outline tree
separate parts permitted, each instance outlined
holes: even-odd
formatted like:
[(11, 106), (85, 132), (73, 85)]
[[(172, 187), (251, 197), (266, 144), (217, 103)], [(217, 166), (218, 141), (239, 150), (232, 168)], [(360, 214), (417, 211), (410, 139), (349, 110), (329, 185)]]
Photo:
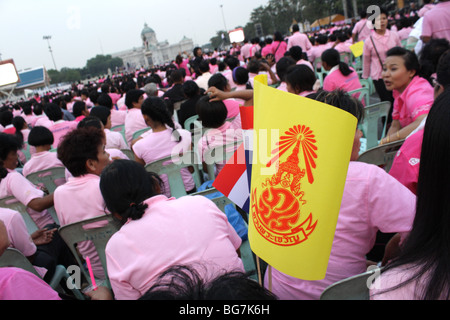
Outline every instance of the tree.
[(94, 58), (92, 58), (88, 60), (86, 66), (87, 72), (93, 76), (101, 75), (102, 74), (106, 74), (108, 71), (108, 69), (115, 70), (117, 66), (118, 67), (122, 67), (123, 65), (123, 60), (120, 58), (114, 58), (113, 59), (111, 55), (98, 55)]
[(211, 47), (214, 48), (220, 48), (224, 49), (228, 47), (230, 44), (228, 35), (226, 31), (222, 30), (220, 31), (218, 31), (215, 36), (210, 39)]

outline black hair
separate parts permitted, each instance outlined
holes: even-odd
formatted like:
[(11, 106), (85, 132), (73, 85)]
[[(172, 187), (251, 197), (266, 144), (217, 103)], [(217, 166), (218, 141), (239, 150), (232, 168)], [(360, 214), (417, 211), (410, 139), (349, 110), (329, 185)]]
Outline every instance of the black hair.
[(0, 124), (4, 127), (8, 126), (8, 125), (12, 124), (13, 117), (14, 117), (13, 113), (9, 110), (7, 109), (0, 111)]
[(44, 106), (44, 111), (48, 118), (52, 121), (58, 121), (63, 119), (63, 112), (59, 106), (57, 104), (53, 103), (49, 103)]
[(47, 128), (42, 126), (37, 126), (32, 128), (29, 134), (28, 139), (28, 144), (35, 147), (47, 145), (53, 145), (54, 141), (54, 137), (52, 132)]
[(90, 112), (90, 116), (98, 117), (105, 127), (106, 125), (108, 120), (108, 116), (109, 118), (111, 114), (111, 110), (106, 107), (102, 106), (99, 106), (92, 108)]
[(20, 142), (15, 135), (6, 134), (4, 133), (0, 133), (0, 181), (7, 176), (8, 172), (6, 168), (4, 168), (3, 163), (3, 161), (7, 158), (9, 153), (12, 152), (17, 152), (22, 146)]
[(112, 99), (109, 94), (100, 94), (97, 99), (97, 101), (96, 101), (98, 105), (106, 107), (110, 109), (110, 111), (113, 107), (113, 103)]
[(436, 71), (438, 83), (444, 87), (447, 90), (450, 86), (450, 50), (447, 50), (447, 51), (443, 53), (439, 60)]
[(201, 73), (205, 73), (210, 71), (209, 61), (207, 60), (202, 60), (199, 65), (199, 69)]
[(43, 105), (40, 103), (38, 103), (33, 106), (33, 113), (36, 115), (42, 115), (43, 111)]
[(281, 42), (284, 41), (283, 36), (281, 33), (282, 32), (276, 31), (274, 34), (273, 41), (277, 41)]
[(212, 76), (211, 77), (208, 82), (208, 87), (214, 87), (224, 92), (228, 84), (228, 81), (226, 77), (219, 73), (217, 73)]
[(416, 72), (415, 76), (421, 76), (422, 75), (421, 68), (419, 61), (416, 55), (413, 51), (400, 47), (394, 47), (390, 49), (386, 52), (386, 57), (397, 56), (402, 57), (404, 62), (405, 68), (409, 71), (415, 70)]
[(228, 66), (230, 70), (234, 70), (236, 67), (240, 66), (240, 62), (236, 57), (228, 56), (224, 61)]
[(22, 132), (21, 131), (27, 123), (26, 122), (24, 118), (20, 116), (13, 117), (12, 124), (16, 130), (15, 129), (15, 134), (20, 142), (21, 146), (24, 142), (24, 137)]
[(294, 24), (293, 26), (292, 24), (292, 32), (296, 32), (300, 30), (299, 25), (298, 24)]
[(290, 55), (296, 62), (302, 59), (303, 57), (303, 51), (301, 47), (299, 46), (294, 46), (289, 49), (289, 53)]
[(182, 89), (184, 94), (187, 98), (191, 98), (199, 94), (200, 93), (200, 89), (196, 82), (192, 80), (188, 80), (183, 84)]
[(133, 103), (138, 103), (139, 100), (141, 96), (145, 94), (145, 92), (141, 90), (135, 89), (131, 90), (126, 93), (125, 103), (129, 110), (133, 108)]
[(222, 101), (210, 101), (209, 96), (204, 96), (197, 102), (196, 107), (196, 111), (202, 124), (206, 128), (218, 128), (224, 124), (226, 120), (228, 115), (228, 111), (225, 105)]
[(279, 299), (275, 295), (255, 281), (249, 277), (253, 274), (235, 271), (227, 272), (223, 272), (210, 281), (203, 279), (199, 272), (202, 268), (207, 269), (202, 265), (198, 263), (190, 265), (177, 265), (169, 267), (158, 276), (155, 283), (139, 300), (207, 300), (211, 301), (218, 300), (236, 301), (251, 300), (275, 300)]
[(78, 117), (82, 115), (82, 113), (86, 108), (86, 104), (84, 102), (80, 101), (76, 101), (73, 105), (73, 110), (72, 115), (73, 113), (74, 117)]
[(323, 90), (318, 91), (312, 98), (313, 98), (317, 101), (330, 105), (345, 111), (351, 114), (356, 117), (358, 123), (362, 123), (364, 119), (364, 107), (361, 101), (353, 97), (343, 90), (342, 89), (338, 89), (330, 92)]
[(24, 114), (27, 115), (32, 115), (33, 110), (32, 109), (32, 103), (30, 102), (25, 102), (24, 104), (23, 102), (22, 109)]
[(181, 139), (181, 135), (177, 131), (170, 112), (165, 100), (161, 98), (157, 97), (148, 97), (144, 102), (141, 109), (142, 114), (148, 116), (154, 121), (170, 127), (180, 143)]
[(98, 160), (98, 147), (105, 143), (105, 134), (101, 129), (91, 126), (87, 127), (81, 127), (71, 131), (64, 136), (57, 148), (57, 157), (74, 177), (78, 177), (87, 174), (86, 162), (89, 160)]
[(250, 60), (247, 65), (247, 70), (250, 72), (248, 73), (258, 74), (260, 70), (260, 61), (254, 58)]
[(84, 118), (83, 120), (78, 123), (77, 128), (83, 128), (92, 127), (103, 130), (104, 128), (102, 121), (97, 117), (95, 116), (90, 115), (90, 116)]
[(235, 84), (242, 85), (247, 84), (249, 81), (249, 72), (246, 68), (242, 67), (238, 67), (233, 70), (233, 80)]
[(122, 218), (122, 223), (125, 223), (128, 219), (139, 220), (144, 214), (148, 206), (142, 202), (157, 195), (161, 194), (161, 190), (163, 183), (157, 174), (149, 172), (141, 165), (135, 161), (123, 160), (116, 160), (106, 167), (101, 174), (100, 179), (100, 190), (104, 199), (107, 208), (111, 213), (119, 214)]
[(399, 255), (387, 264), (382, 272), (386, 272), (395, 268), (407, 266), (415, 266), (411, 276), (398, 285), (385, 291), (394, 290), (410, 283), (421, 283), (423, 287), (415, 286), (418, 299), (425, 300), (436, 300), (441, 299), (448, 300), (450, 296), (450, 253), (448, 249), (450, 245), (450, 234), (449, 230), (450, 224), (448, 193), (450, 189), (450, 171), (448, 165), (448, 159), (450, 155), (450, 133), (448, 124), (450, 120), (450, 92), (446, 91), (437, 97), (428, 115), (424, 131), (421, 154), (417, 193), (416, 213), (412, 229), (402, 245), (402, 249)]
[(436, 71), (439, 60), (443, 53), (450, 49), (450, 42), (446, 39), (431, 39), (422, 49), (420, 53), (420, 57), (419, 62), (420, 63), (422, 76), (428, 80), (429, 80), (430, 84), (433, 84), (431, 78)]
[(331, 48), (326, 50), (322, 53), (321, 58), (322, 61), (327, 63), (331, 68), (335, 67), (337, 64), (339, 67), (339, 71), (345, 76), (347, 76), (353, 72), (349, 67), (347, 63), (341, 61), (340, 58), (340, 53), (335, 49)]
[(317, 80), (315, 73), (308, 66), (304, 65), (294, 65), (290, 67), (286, 72), (285, 79), (286, 83), (289, 83), (292, 88), (298, 93), (306, 91), (312, 91), (315, 83)]
[(276, 67), (277, 74), (279, 78), (282, 82), (285, 82), (286, 79), (285, 78), (287, 71), (289, 68), (290, 67), (296, 65), (296, 64), (295, 60), (290, 57), (283, 57), (277, 62)]

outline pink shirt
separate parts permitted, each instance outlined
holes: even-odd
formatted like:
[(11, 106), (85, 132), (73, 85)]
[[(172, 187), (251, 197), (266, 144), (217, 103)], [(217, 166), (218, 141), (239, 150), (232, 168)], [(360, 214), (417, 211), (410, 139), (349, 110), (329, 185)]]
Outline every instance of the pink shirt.
[(53, 121), (49, 120), (47, 116), (41, 116), (43, 117), (38, 117), (34, 125), (35, 126), (43, 126), (48, 128), (52, 126), (54, 123)]
[(323, 89), (327, 91), (333, 91), (336, 89), (342, 89), (347, 92), (355, 90), (362, 88), (362, 86), (360, 83), (358, 74), (354, 71), (347, 76), (344, 76), (339, 69), (339, 66), (335, 66), (330, 70), (329, 74), (325, 77), (323, 85)]
[(125, 120), (128, 112), (119, 110), (112, 109), (111, 112), (111, 126), (114, 127), (125, 124)]
[(314, 68), (312, 64), (310, 64), (312, 63), (306, 60), (301, 59), (295, 64), (300, 65), (305, 65), (311, 68), (312, 71), (314, 71)]
[(227, 69), (222, 73), (225, 78), (227, 79), (231, 89), (233, 89), (237, 87), (233, 79), (233, 75), (231, 70)]
[[(142, 159), (147, 164), (151, 163), (155, 161), (172, 155), (173, 153), (177, 155), (181, 152), (185, 152), (190, 151), (192, 139), (191, 134), (189, 131), (182, 129), (177, 130), (183, 139), (178, 143), (172, 135), (173, 133), (171, 128), (164, 131), (158, 132), (153, 132), (147, 135), (144, 139), (140, 140), (133, 146), (133, 150), (138, 158)], [(195, 188), (195, 184), (191, 174), (187, 168), (180, 169), (180, 171), (185, 187), (186, 191), (190, 191)], [(164, 190), (167, 197), (171, 195), (169, 182), (167, 175), (160, 175), (164, 183)]]
[[(334, 239), (325, 279), (318, 281), (307, 281), (294, 278), (273, 269), (272, 275), (273, 279), (273, 292), (282, 300), (318, 300), (321, 294), (329, 285), (349, 277), (365, 272), (367, 268), (365, 255), (373, 248), (378, 230), (387, 233), (406, 233), (410, 231), (415, 215), (415, 209), (416, 197), (409, 190), (379, 167), (359, 162), (350, 162)], [(268, 283), (266, 274), (265, 286)]]
[[(50, 121), (46, 115), (38, 115), (40, 116), (35, 116), (34, 120), (33, 118), (31, 124), (32, 127), (40, 125), (40, 124), (38, 123), (42, 123), (41, 125), (43, 126), (45, 126), (46, 125), (42, 125), (48, 123), (48, 121)], [(38, 122), (39, 121), (41, 122)]]
[(240, 112), (240, 110), (239, 108), (241, 104), (240, 102), (234, 99), (226, 99), (228, 100), (223, 100), (223, 102), (225, 105), (227, 109), (228, 113), (227, 119), (235, 118)]
[(275, 61), (277, 62), (283, 57), (287, 50), (287, 45), (285, 41), (280, 41), (282, 42), (277, 41), (273, 41), (272, 45), (272, 53), (273, 53), (275, 57)]
[[(100, 177), (92, 174), (88, 174), (80, 177), (69, 177), (67, 183), (57, 188), (54, 193), (54, 206), (61, 226), (63, 226), (96, 217), (107, 215), (105, 203), (101, 194), (99, 185), (100, 181)], [(95, 276), (100, 278), (104, 278), (104, 272), (99, 258), (94, 245), (90, 242), (84, 242), (77, 245), (83, 257), (89, 256)]]
[(252, 46), (251, 44), (247, 43), (246, 45), (245, 43), (243, 47), (242, 45), (241, 52), (241, 56), (245, 59), (250, 58), (250, 49)]
[(371, 28), (370, 30), (367, 26), (368, 20), (366, 19), (362, 19), (356, 23), (352, 31), (352, 34), (358, 34), (358, 42), (360, 41), (364, 41), (370, 36)]
[(61, 120), (59, 121), (55, 121), (53, 125), (48, 128), (53, 134), (54, 138), (54, 141), (53, 148), (57, 148), (59, 145), (63, 137), (68, 133), (72, 131), (77, 128), (77, 124), (79, 124), (75, 121), (67, 121)]
[[(204, 162), (208, 164), (211, 163), (212, 159), (206, 159), (206, 151), (213, 148), (234, 143), (234, 147), (235, 151), (240, 144), (235, 142), (243, 141), (242, 130), (240, 126), (240, 117), (238, 117), (232, 122), (226, 121), (222, 126), (216, 129), (208, 129), (201, 139), (198, 142), (198, 152), (202, 162)], [(216, 176), (227, 163), (221, 161), (216, 164)]]
[[(308, 58), (310, 62), (314, 65), (315, 60), (319, 58), (321, 58), (322, 53), (329, 48), (327, 44), (324, 44), (322, 45), (313, 46), (309, 52), (308, 53)], [(317, 67), (320, 68), (321, 68), (321, 63), (317, 63)]]
[(293, 46), (298, 46), (302, 48), (303, 52), (306, 52), (312, 48), (312, 45), (308, 37), (304, 34), (299, 32), (295, 32), (292, 36), (289, 37), (287, 45), (287, 50), (290, 50)]
[(271, 45), (267, 45), (262, 48), (261, 53), (262, 57), (264, 58), (269, 54), (273, 54)]
[(53, 290), (50, 286), (41, 279), (31, 273), (19, 268), (0, 268), (0, 300), (61, 300), (57, 292)]
[(33, 154), (31, 158), (24, 166), (22, 172), (23, 176), (27, 177), (29, 175), (36, 172), (56, 167), (64, 167), (63, 163), (58, 159), (56, 152), (43, 151), (45, 152), (41, 152)]
[(450, 42), (450, 2), (441, 2), (435, 5), (435, 7), (429, 11), (425, 13), (423, 21), (422, 30), (422, 36), (427, 36), (431, 37), (435, 39), (442, 38), (446, 39)]
[(129, 146), (131, 143), (133, 139), (133, 134), (138, 131), (142, 129), (148, 128), (147, 124), (146, 124), (142, 114), (141, 109), (131, 108), (133, 109), (129, 109), (125, 120), (125, 137)]
[(396, 156), (389, 173), (391, 175), (413, 192), (415, 194), (417, 194), (417, 187), (420, 165), (421, 153), (424, 129), (418, 131), (406, 139)]
[[(129, 221), (116, 233), (110, 239), (105, 250), (111, 284), (117, 300), (135, 300), (141, 297), (152, 285), (156, 277), (170, 266), (177, 265), (192, 265), (197, 263), (203, 265), (205, 269), (197, 268), (204, 280), (217, 275), (217, 272), (230, 271), (243, 271), (244, 267), (236, 252), (242, 241), (228, 221), (226, 215), (219, 210), (216, 205), (205, 197), (189, 196), (176, 199), (160, 195), (151, 198), (143, 202), (149, 206), (141, 220)], [(133, 252), (133, 259), (130, 259), (130, 252)]]
[(409, 35), (413, 29), (412, 27), (406, 27), (408, 28), (403, 28), (397, 32), (398, 36), (399, 36), (400, 41), (408, 39)]
[(395, 90), (392, 92), (395, 99), (394, 103), (394, 107), (392, 115), (393, 120), (399, 120), (402, 128), (412, 123), (421, 115), (428, 114), (434, 101), (434, 90), (427, 80), (416, 75), (402, 94)]
[(117, 149), (121, 150), (125, 149), (129, 149), (124, 139), (122, 134), (119, 132), (115, 132), (108, 129), (104, 129), (104, 130), (106, 137), (106, 144), (105, 148), (110, 149)]
[(386, 30), (385, 35), (380, 35), (373, 31), (370, 34), (372, 37), (379, 55), (381, 59), (379, 59), (371, 40), (369, 36), (364, 43), (363, 54), (363, 78), (366, 79), (370, 77), (374, 80), (378, 80), (382, 78), (382, 71), (383, 69), (382, 64), (385, 60), (387, 51), (392, 48), (396, 46), (401, 46), (401, 42), (396, 32)]
[[(44, 192), (39, 189), (23, 176), (19, 173), (15, 171), (8, 170), (7, 176), (1, 180), (0, 185), (0, 198), (4, 198), (8, 197), (13, 196), (21, 203), (26, 206), (34, 199), (38, 198), (42, 198), (44, 196)], [(27, 211), (39, 229), (43, 229), (46, 225), (55, 223), (53, 219), (50, 214), (45, 210), (40, 212), (35, 211), (30, 208), (27, 208)]]

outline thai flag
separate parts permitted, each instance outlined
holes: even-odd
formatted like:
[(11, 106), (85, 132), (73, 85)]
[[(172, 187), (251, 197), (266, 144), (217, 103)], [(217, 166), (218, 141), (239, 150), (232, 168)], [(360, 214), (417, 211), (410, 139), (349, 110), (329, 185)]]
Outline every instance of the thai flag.
[(240, 107), (241, 121), (242, 125), (244, 142), (237, 150), (233, 157), (228, 161), (215, 180), (213, 186), (243, 210), (248, 213), (250, 208), (251, 177), (253, 154), (253, 107)]

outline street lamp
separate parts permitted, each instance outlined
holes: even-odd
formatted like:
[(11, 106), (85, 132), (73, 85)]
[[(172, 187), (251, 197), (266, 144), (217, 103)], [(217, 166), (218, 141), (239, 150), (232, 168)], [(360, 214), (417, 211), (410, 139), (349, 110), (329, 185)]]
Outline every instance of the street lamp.
[(223, 5), (220, 5), (222, 13), (223, 20), (225, 28), (225, 31), (228, 32), (227, 25), (226, 27), (225, 17), (223, 9)]
[(50, 45), (50, 41), (49, 41), (51, 38), (51, 36), (43, 36), (43, 40), (47, 40), (49, 48), (55, 69), (57, 72), (57, 69), (53, 54), (53, 52)]

